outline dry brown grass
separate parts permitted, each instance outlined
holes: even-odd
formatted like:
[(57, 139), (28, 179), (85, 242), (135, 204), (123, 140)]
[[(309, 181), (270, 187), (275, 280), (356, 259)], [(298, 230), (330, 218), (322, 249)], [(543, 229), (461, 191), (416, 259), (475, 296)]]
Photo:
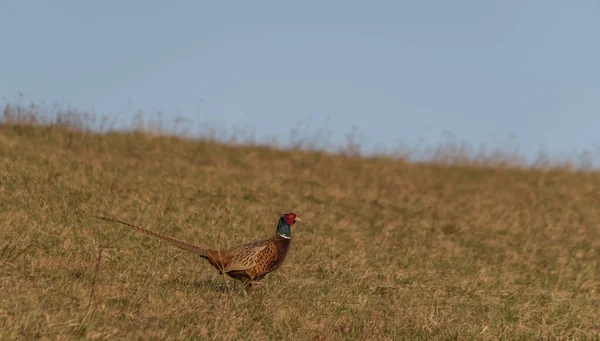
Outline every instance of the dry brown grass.
[[(101, 135), (57, 126), (48, 127), (13, 123), (0, 125), (0, 339), (111, 339), (295, 340), (600, 339), (600, 279), (600, 174), (561, 169), (532, 170), (503, 167), (420, 165), (390, 159), (236, 146), (135, 133)], [(114, 216), (173, 236), (208, 246), (230, 246), (271, 235), (279, 214), (286, 211), (296, 211), (305, 223), (294, 225), (292, 251), (283, 267), (265, 278), (266, 288), (245, 295), (239, 284), (221, 277), (203, 260), (171, 246), (91, 218), (94, 213)]]

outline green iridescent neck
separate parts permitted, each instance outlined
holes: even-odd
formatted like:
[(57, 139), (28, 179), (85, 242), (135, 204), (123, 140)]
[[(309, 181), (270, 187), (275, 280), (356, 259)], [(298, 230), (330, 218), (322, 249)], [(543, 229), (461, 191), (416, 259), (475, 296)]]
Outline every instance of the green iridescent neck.
[(276, 234), (284, 238), (289, 239), (291, 238), (291, 230), (290, 225), (286, 223), (284, 217), (281, 217), (278, 223)]

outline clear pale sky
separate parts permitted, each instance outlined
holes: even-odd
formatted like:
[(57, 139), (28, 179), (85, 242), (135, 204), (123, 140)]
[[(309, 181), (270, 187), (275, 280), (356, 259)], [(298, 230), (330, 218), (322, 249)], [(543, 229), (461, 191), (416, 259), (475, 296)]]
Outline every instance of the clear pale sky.
[(28, 101), (63, 102), (81, 110), (129, 117), (139, 109), (147, 113), (157, 109), (168, 115), (189, 117), (191, 126), (210, 120), (225, 126), (254, 128), (258, 136), (278, 136), (282, 141), (300, 120), (312, 122), (301, 126), (308, 136), (325, 123), (334, 134), (333, 142), (340, 142), (356, 125), (367, 149), (377, 145), (393, 149), (401, 141), (408, 145), (435, 144), (448, 132), (473, 144), (514, 147), (513, 136), (524, 153), (534, 153), (541, 148), (554, 154), (596, 147), (600, 139), (600, 0), (396, 1), (118, 1), (32, 1), (0, 0), (0, 96), (5, 101), (15, 101), (20, 90)]

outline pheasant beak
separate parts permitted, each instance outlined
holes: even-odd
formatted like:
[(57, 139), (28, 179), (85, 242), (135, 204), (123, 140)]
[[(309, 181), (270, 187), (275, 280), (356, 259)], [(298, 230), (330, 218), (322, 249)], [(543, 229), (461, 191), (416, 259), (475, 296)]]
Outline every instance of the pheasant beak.
[(301, 222), (302, 221), (299, 217), (295, 217), (294, 220), (296, 222)]

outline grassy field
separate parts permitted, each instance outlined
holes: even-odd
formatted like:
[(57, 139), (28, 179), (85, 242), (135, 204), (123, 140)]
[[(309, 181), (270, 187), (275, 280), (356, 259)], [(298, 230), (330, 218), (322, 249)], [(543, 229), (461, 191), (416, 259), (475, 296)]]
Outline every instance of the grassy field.
[[(0, 339), (103, 339), (302, 340), (467, 340), (600, 339), (600, 173), (550, 169), (540, 170), (496, 167), (413, 164), (389, 159), (237, 146), (137, 133), (97, 135), (52, 127), (4, 124), (0, 128)], [(284, 266), (265, 278), (266, 287), (246, 294), (239, 283), (223, 277), (199, 257), (115, 225), (90, 218), (93, 214), (109, 215), (197, 244), (213, 247), (228, 247), (274, 234), (279, 213), (295, 211), (304, 222), (293, 226), (292, 248)]]

